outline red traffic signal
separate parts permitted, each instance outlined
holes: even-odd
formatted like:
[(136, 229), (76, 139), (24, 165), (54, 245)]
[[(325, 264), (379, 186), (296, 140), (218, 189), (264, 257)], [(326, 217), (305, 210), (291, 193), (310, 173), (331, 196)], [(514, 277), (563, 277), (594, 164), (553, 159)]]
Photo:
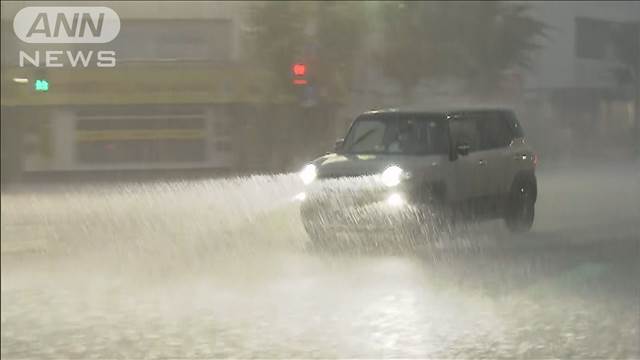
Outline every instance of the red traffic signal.
[(293, 80), (293, 84), (296, 85), (306, 85), (307, 83), (307, 79), (305, 78), (307, 70), (307, 68), (306, 64), (302, 63), (296, 63), (294, 64), (293, 64), (291, 69), (294, 77)]
[(306, 64), (301, 63), (297, 63), (292, 66), (292, 71), (294, 75), (295, 76), (300, 77), (306, 75)]

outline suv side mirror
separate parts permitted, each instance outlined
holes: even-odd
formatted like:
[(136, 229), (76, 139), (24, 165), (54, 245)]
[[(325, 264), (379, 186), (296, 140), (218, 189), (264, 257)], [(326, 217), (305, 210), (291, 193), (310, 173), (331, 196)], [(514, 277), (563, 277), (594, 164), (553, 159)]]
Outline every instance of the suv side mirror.
[(461, 142), (456, 145), (456, 151), (458, 155), (464, 156), (468, 155), (470, 151), (470, 145), (466, 143)]
[(342, 138), (338, 139), (337, 139), (334, 145), (334, 150), (336, 153), (340, 153), (342, 151), (344, 143), (344, 139)]

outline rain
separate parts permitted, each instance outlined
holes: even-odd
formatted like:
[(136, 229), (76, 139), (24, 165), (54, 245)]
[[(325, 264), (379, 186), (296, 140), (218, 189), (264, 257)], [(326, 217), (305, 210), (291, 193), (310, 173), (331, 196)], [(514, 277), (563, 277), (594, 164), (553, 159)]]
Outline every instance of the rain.
[[(1, 296), (1, 355), (3, 359), (330, 358), (604, 358), (640, 358), (640, 134), (638, 128), (638, 33), (624, 33), (640, 22), (640, 8), (633, 2), (568, 3), (476, 2), (98, 2), (119, 16), (120, 35), (105, 44), (75, 44), (70, 51), (115, 51), (116, 65), (112, 70), (92, 63), (88, 68), (19, 66), (19, 51), (57, 51), (67, 45), (24, 43), (12, 22), (22, 8), (44, 6), (42, 2), (11, 1), (2, 3), (2, 190), (0, 194)], [(417, 172), (402, 173), (416, 154), (348, 154), (349, 128), (367, 110), (434, 112), (465, 107), (479, 109), (512, 108), (536, 157), (537, 201), (531, 231), (511, 232), (501, 217), (451, 222), (438, 207), (416, 205), (401, 192), (379, 198), (397, 183), (388, 184), (379, 170), (355, 171), (359, 164), (395, 166), (399, 183), (413, 181)], [(336, 225), (354, 231), (329, 235), (320, 246), (304, 218), (307, 204), (321, 207), (318, 226), (326, 237)], [(324, 160), (346, 163), (342, 175), (329, 174)], [(480, 32), (473, 26), (489, 21), (495, 32)], [(608, 60), (617, 67), (589, 77)], [(570, 36), (570, 54), (558, 48)], [(53, 2), (53, 6), (79, 6), (68, 2)], [(637, 64), (624, 65), (629, 53)], [(183, 31), (161, 32), (171, 26)]]

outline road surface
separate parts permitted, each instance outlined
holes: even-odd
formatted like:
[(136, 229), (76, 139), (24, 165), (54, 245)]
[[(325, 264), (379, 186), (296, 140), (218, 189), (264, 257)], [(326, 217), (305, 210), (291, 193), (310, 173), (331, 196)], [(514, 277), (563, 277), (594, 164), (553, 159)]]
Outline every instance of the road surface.
[(342, 254), (307, 253), (303, 250), (306, 239), (291, 198), (303, 187), (293, 175), (236, 179), (107, 184), (18, 186), (2, 192), (1, 358), (92, 358), (331, 357), (368, 358), (391, 357), (449, 358), (640, 358), (640, 175), (637, 167), (609, 167), (589, 169), (541, 171), (538, 216), (532, 234), (511, 237), (497, 221), (457, 230), (433, 247), (413, 254), (359, 253), (350, 250)]

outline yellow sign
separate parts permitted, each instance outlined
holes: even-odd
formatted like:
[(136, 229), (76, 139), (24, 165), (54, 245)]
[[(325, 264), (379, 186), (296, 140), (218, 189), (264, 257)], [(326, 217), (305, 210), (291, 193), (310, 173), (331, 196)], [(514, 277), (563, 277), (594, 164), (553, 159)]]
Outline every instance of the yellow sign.
[(169, 139), (177, 139), (181, 140), (194, 139), (202, 139), (206, 137), (204, 130), (190, 130), (168, 129), (158, 129), (156, 130), (106, 130), (86, 131), (88, 130), (77, 131), (77, 142), (84, 142), (107, 141), (138, 140)]

